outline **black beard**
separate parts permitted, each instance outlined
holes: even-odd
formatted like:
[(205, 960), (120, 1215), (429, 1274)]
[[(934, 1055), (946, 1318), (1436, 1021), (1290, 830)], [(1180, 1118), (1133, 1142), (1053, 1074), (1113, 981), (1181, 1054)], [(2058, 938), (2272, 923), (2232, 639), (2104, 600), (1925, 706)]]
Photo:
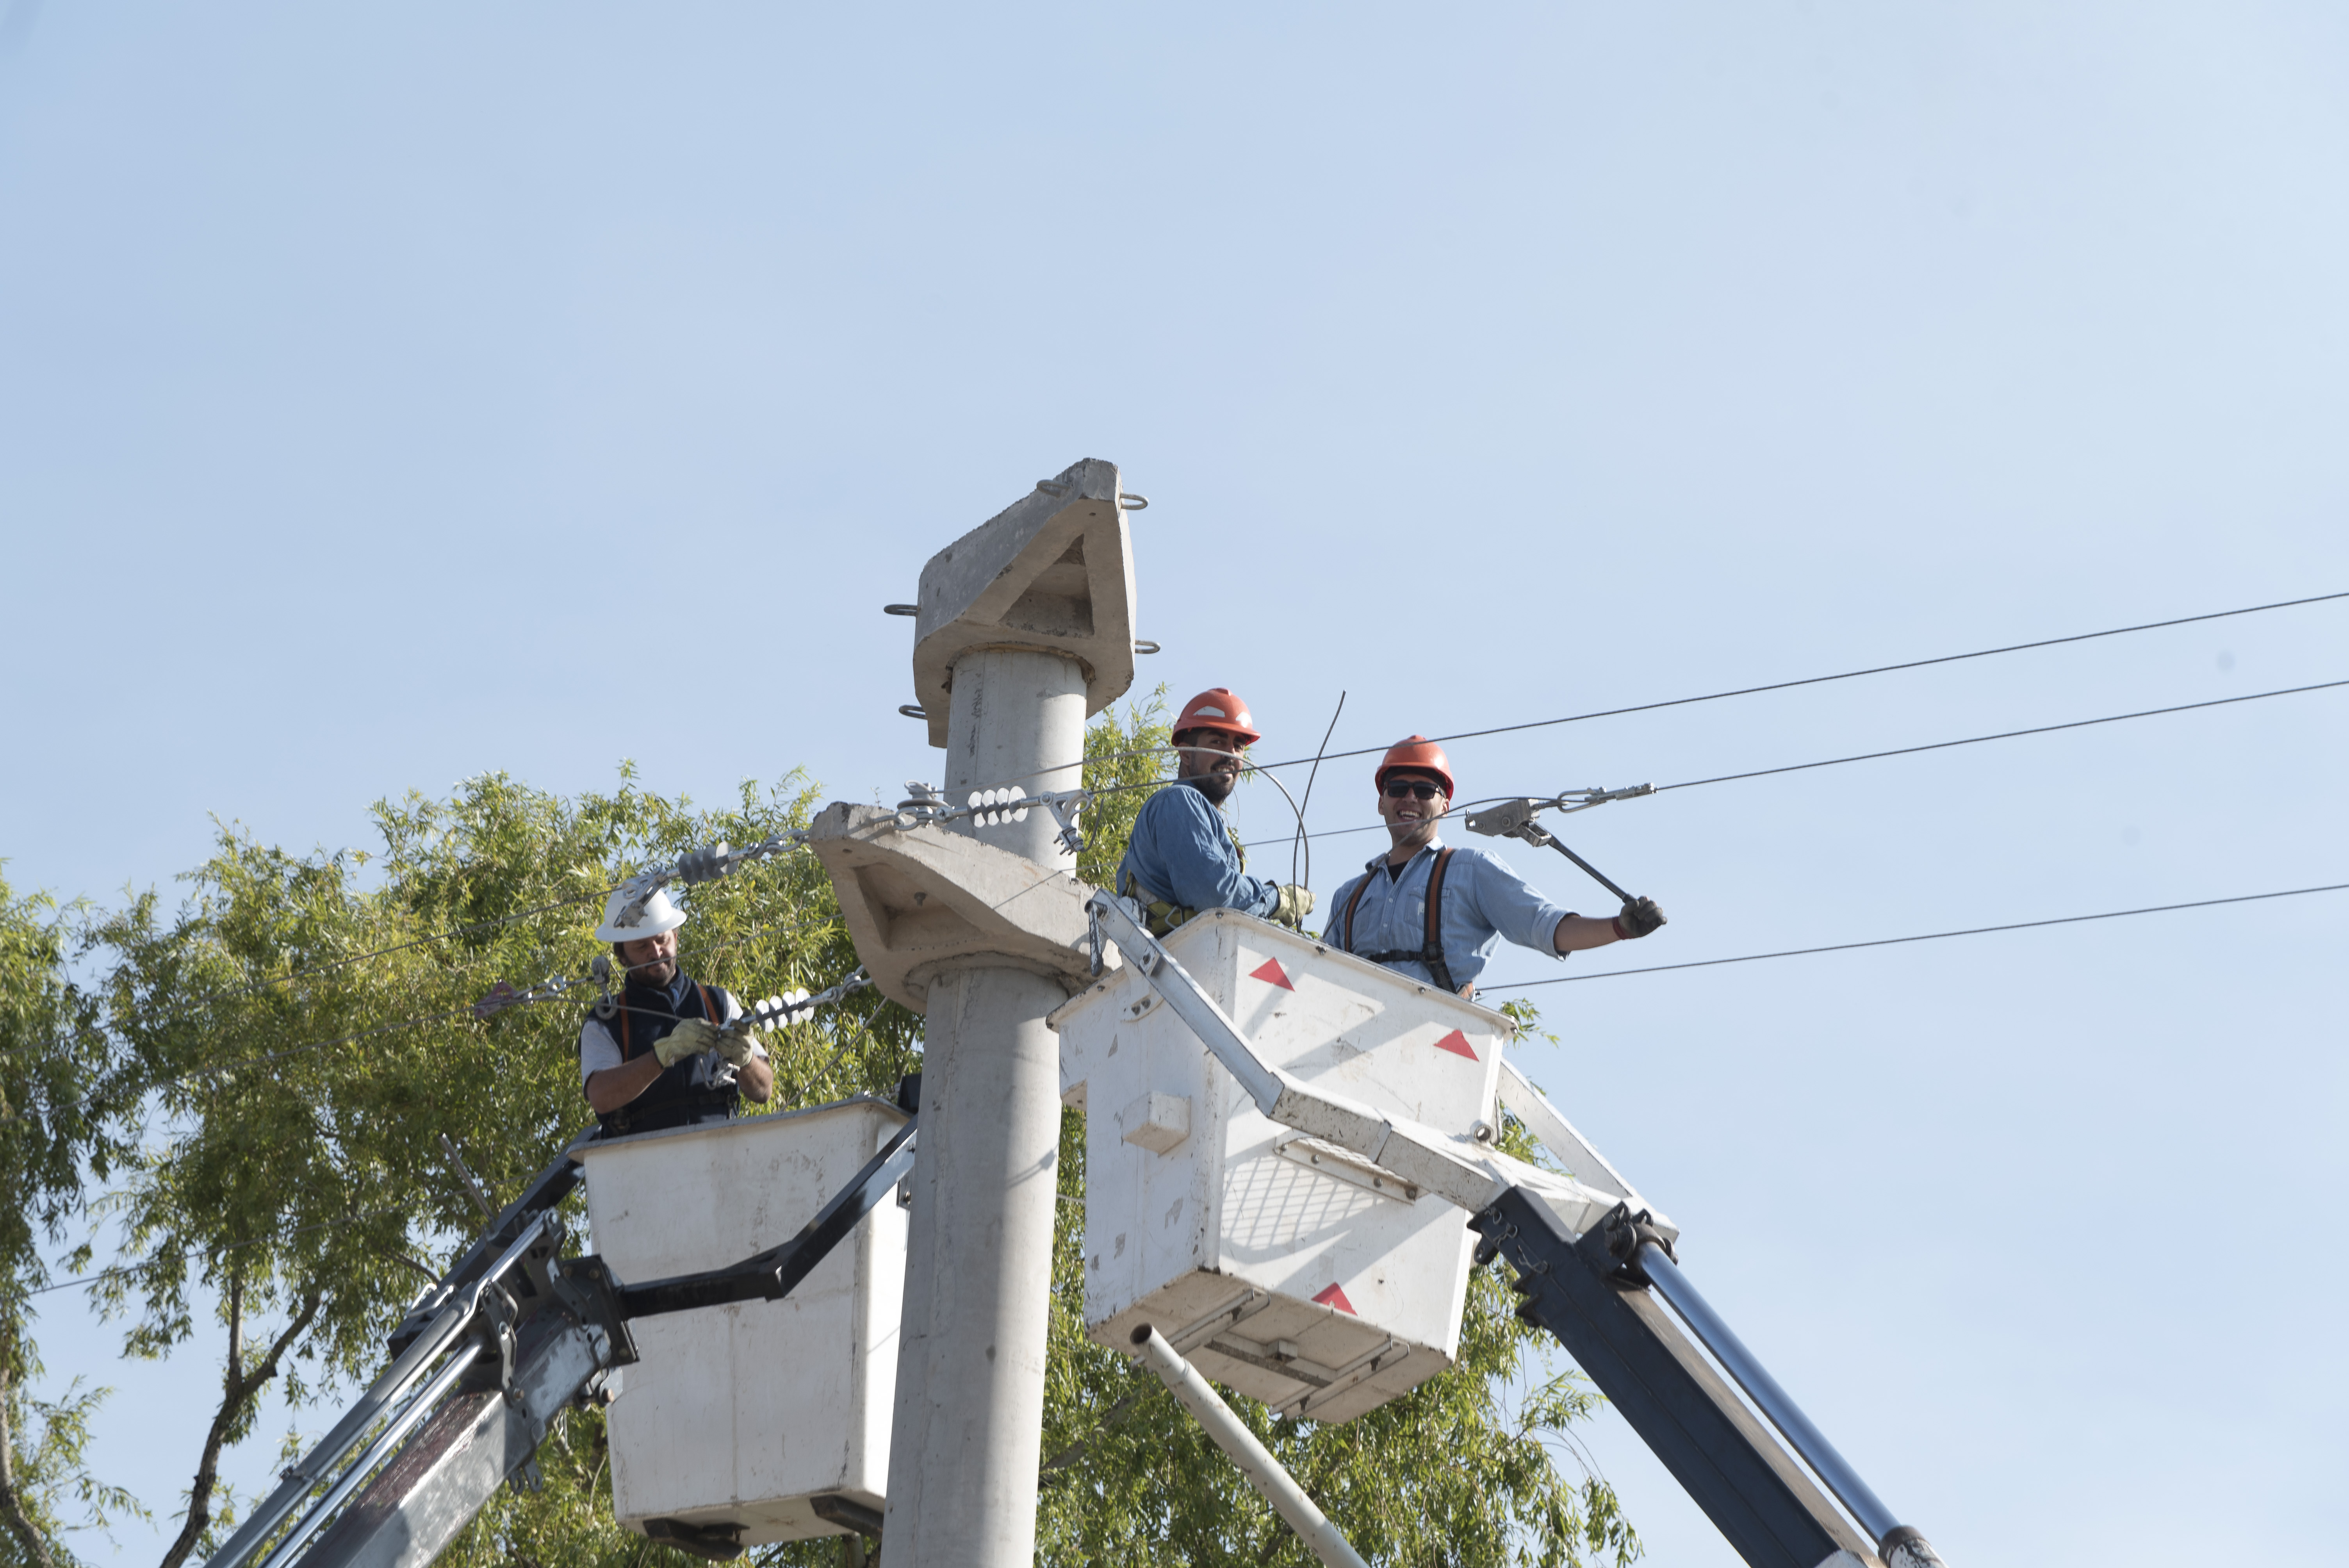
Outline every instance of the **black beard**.
[(1179, 781), (1198, 790), (1212, 803), (1220, 805), (1230, 796), (1237, 783), (1237, 775), (1212, 772), (1186, 777)]

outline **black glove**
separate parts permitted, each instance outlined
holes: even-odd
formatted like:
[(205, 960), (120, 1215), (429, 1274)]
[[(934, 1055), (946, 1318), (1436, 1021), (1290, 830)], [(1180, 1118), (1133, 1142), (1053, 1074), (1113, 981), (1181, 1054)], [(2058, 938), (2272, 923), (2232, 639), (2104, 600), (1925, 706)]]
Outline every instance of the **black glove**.
[(1646, 897), (1640, 897), (1625, 903), (1619, 913), (1611, 920), (1617, 938), (1626, 940), (1644, 937), (1667, 923), (1665, 916), (1653, 900)]

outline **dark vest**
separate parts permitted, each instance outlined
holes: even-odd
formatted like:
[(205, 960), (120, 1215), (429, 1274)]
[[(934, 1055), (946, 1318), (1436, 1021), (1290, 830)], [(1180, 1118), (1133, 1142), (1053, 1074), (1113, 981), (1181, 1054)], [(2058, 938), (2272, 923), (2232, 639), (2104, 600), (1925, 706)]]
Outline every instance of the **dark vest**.
[[(692, 1084), (698, 1057), (688, 1057), (664, 1069), (644, 1093), (616, 1111), (598, 1117), (603, 1136), (613, 1137), (727, 1119), (736, 1113), (738, 1092), (732, 1086), (704, 1089)], [(701, 1018), (716, 1025), (722, 1019), (725, 993), (688, 980), (680, 1005), (673, 1006), (666, 991), (631, 982), (623, 987), (615, 1014), (598, 1021), (618, 1046), (624, 1063), (647, 1055), (685, 1018)]]

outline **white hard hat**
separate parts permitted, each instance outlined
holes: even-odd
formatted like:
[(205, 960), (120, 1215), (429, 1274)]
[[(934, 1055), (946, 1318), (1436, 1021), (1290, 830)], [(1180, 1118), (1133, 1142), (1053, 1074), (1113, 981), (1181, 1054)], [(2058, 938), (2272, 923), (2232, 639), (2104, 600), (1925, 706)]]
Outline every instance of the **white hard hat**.
[(657, 889), (645, 897), (633, 923), (624, 923), (624, 917), (638, 896), (626, 886), (609, 896), (605, 908), (604, 920), (595, 934), (597, 940), (616, 943), (647, 939), (681, 927), (687, 915), (671, 902), (664, 890)]

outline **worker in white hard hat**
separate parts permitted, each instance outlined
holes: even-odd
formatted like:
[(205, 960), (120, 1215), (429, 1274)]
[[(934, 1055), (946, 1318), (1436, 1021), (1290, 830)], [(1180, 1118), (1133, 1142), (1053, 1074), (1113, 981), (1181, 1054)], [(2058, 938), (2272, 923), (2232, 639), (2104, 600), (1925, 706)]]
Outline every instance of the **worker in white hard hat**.
[(625, 889), (610, 896), (596, 937), (610, 943), (625, 979), (616, 996), (601, 1001), (583, 1024), (578, 1040), (583, 1091), (607, 1137), (724, 1120), (735, 1114), (738, 1098), (763, 1104), (772, 1092), (773, 1074), (766, 1051), (753, 1035), (723, 1027), (741, 1015), (740, 1006), (724, 989), (694, 982), (678, 968), (677, 932), (687, 917), (660, 890), (640, 898)]
[(1213, 687), (1195, 696), (1180, 711), (1170, 736), (1177, 754), (1176, 779), (1143, 802), (1117, 874), (1117, 892), (1140, 905), (1146, 928), (1162, 936), (1205, 908), (1228, 908), (1299, 929), (1313, 903), (1309, 891), (1249, 875), (1237, 834), (1220, 809), (1237, 786), (1250, 746), (1261, 738), (1245, 702), (1227, 687)]

